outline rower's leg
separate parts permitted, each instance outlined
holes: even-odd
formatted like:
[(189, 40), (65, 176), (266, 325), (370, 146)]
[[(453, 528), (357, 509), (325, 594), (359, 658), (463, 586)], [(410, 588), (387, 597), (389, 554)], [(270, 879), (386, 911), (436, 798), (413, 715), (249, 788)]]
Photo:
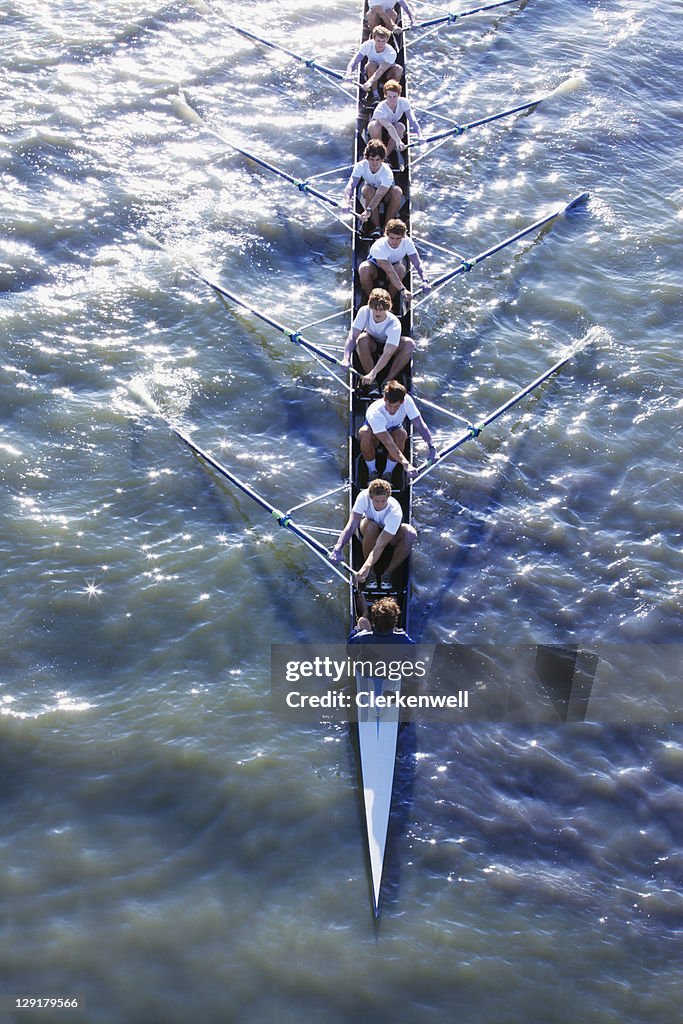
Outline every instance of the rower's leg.
[(394, 185), (385, 194), (384, 199), (386, 215), (386, 221), (396, 218), (404, 199), (402, 189), (398, 186)]
[(388, 379), (395, 379), (409, 363), (416, 349), (416, 345), (413, 339), (407, 336), (402, 336), (397, 350), (390, 363), (388, 369)]
[(359, 336), (356, 343), (356, 349), (361, 366), (365, 374), (370, 373), (375, 363), (376, 344), (366, 332), (362, 332)]
[(362, 548), (364, 558), (367, 558), (373, 549), (383, 528), (377, 523), (364, 517), (361, 521), (360, 530), (362, 537)]
[(376, 454), (374, 433), (369, 425), (365, 424), (358, 430), (358, 438), (360, 446), (361, 454), (371, 472), (374, 471)]
[[(378, 140), (382, 141), (382, 133), (383, 129), (379, 122), (373, 119), (368, 123), (367, 130), (369, 140)], [(387, 155), (389, 151), (387, 147)]]
[(359, 281), (362, 289), (367, 297), (375, 286), (377, 278), (377, 269), (375, 265), (368, 261), (363, 261), (358, 268)]
[[(365, 71), (366, 79), (361, 86), (361, 89), (367, 93), (370, 92), (373, 86), (367, 84), (367, 79), (371, 77), (378, 69), (378, 65), (372, 61), (368, 61), (365, 66)], [(374, 89), (377, 88), (378, 83), (375, 83)]]
[(394, 140), (383, 128), (379, 123), (373, 119), (368, 125), (368, 135), (369, 139), (382, 141), (385, 145), (387, 158), (396, 148)]
[[(363, 187), (361, 192), (363, 205), (367, 209), (375, 195), (376, 189), (372, 186), (365, 184)], [(370, 212), (370, 222), (374, 227), (379, 228), (379, 204)]]
[(417, 538), (417, 533), (413, 527), (404, 523), (399, 529), (391, 560), (387, 568), (386, 573), (391, 574), (408, 556)]
[(383, 77), (384, 77), (386, 81), (392, 81), (400, 82), (403, 75), (403, 67), (398, 64), (394, 64), (389, 70)]
[[(400, 427), (395, 429), (391, 432), (392, 439), (401, 453), (405, 452), (404, 451), (408, 435), (404, 428)], [(383, 476), (387, 479), (391, 479), (391, 475), (397, 464), (389, 455), (387, 451), (387, 458)]]

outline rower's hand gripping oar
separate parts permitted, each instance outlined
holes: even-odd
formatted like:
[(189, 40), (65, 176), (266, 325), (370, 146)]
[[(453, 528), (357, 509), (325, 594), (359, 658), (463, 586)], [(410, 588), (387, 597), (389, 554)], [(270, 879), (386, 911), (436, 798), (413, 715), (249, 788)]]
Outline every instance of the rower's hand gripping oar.
[(567, 355), (558, 361), (530, 384), (519, 391), (476, 425), (471, 425), (449, 445), (437, 454), (436, 459), (419, 467), (416, 475), (410, 480), (410, 484), (414, 485), (428, 474), (441, 465), (446, 458), (467, 442), (479, 436), (482, 430), (505, 413), (570, 361), (572, 355)]
[(441, 275), (430, 282), (430, 292), (414, 303), (414, 309), (421, 305), (433, 296), (443, 287), (456, 277), (470, 271), (478, 264), (512, 244), (516, 241), (537, 230), (586, 201), (589, 197), (589, 192), (584, 192), (573, 199), (562, 207), (543, 217), (486, 250), (467, 260), (463, 260), (458, 267)]
[[(289, 515), (278, 509), (261, 496), (248, 484), (238, 478), (235, 474), (197, 444), (192, 439), (184, 430), (167, 419), (148, 393), (143, 388), (130, 385), (131, 393), (153, 414), (163, 420), (172, 432), (200, 458), (222, 476), (251, 498), (263, 509), (268, 512), (280, 526), (287, 529), (296, 536), (330, 569), (348, 585), (350, 578), (333, 562), (329, 559), (327, 549), (304, 529), (296, 524)], [(353, 569), (342, 561), (341, 566), (353, 575)]]

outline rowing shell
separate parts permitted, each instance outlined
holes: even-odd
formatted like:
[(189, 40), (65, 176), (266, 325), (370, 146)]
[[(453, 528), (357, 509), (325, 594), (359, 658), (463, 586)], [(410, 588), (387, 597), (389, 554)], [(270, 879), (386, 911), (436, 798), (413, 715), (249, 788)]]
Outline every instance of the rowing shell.
[(387, 701), (387, 707), (366, 707), (370, 702), (370, 695), (387, 697), (400, 694), (401, 682), (367, 679), (359, 675), (356, 681), (356, 689), (358, 697), (358, 733), (361, 774), (372, 883), (373, 909), (378, 917), (383, 868), (393, 788), (399, 721), (398, 701)]
[[(380, 711), (359, 712), (358, 732), (360, 771), (372, 881), (373, 908), (376, 916), (379, 912), (380, 893), (392, 795), (398, 731), (398, 710), (394, 707)], [(351, 507), (360, 490), (368, 486), (367, 468), (361, 455), (357, 439), (358, 430), (364, 422), (368, 405), (376, 399), (364, 395), (358, 387), (351, 389), (349, 397), (349, 499)], [(410, 558), (396, 571), (393, 589), (380, 596), (394, 596), (401, 608), (400, 626), (407, 631), (410, 582)], [(352, 260), (353, 270), (353, 315), (367, 300), (360, 287), (357, 267), (367, 258), (369, 243), (356, 232), (353, 238)], [(358, 111), (355, 139), (355, 161), (362, 160), (365, 146), (365, 131), (373, 113), (364, 94), (359, 88)], [(402, 505), (404, 523), (411, 523), (412, 491), (401, 468), (397, 466), (392, 481), (392, 494)], [(410, 159), (407, 151), (403, 158), (403, 166), (394, 172), (395, 182), (402, 188), (405, 199), (400, 215), (410, 229)], [(356, 572), (364, 562), (362, 547), (358, 538), (352, 538), (351, 565)], [(357, 694), (360, 702), (363, 687), (381, 686), (381, 693), (401, 685), (362, 679), (357, 681)], [(409, 307), (400, 313), (402, 334), (410, 336), (412, 332), (412, 313)], [(350, 583), (350, 627), (354, 628), (356, 615), (355, 593)], [(401, 34), (396, 42), (398, 61), (405, 67), (405, 52)], [(403, 373), (408, 391), (411, 383), (411, 369), (410, 365)], [(411, 441), (409, 437), (405, 451), (407, 458), (411, 458)], [(362, 39), (367, 38), (367, 30), (363, 21)], [(370, 603), (374, 595), (369, 589), (366, 597)], [(407, 95), (404, 70), (403, 95)], [(358, 203), (357, 212), (363, 212)]]

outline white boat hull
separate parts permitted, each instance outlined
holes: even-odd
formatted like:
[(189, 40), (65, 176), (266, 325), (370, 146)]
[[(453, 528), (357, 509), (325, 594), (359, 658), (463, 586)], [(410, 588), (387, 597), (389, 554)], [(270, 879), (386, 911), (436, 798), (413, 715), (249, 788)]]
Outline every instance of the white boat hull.
[(399, 709), (395, 704), (386, 708), (362, 708), (360, 702), (368, 704), (370, 695), (400, 694), (400, 682), (360, 678), (356, 682), (359, 697), (358, 728), (361, 774), (371, 870), (374, 913), (378, 916), (380, 894), (393, 787), (399, 720)]

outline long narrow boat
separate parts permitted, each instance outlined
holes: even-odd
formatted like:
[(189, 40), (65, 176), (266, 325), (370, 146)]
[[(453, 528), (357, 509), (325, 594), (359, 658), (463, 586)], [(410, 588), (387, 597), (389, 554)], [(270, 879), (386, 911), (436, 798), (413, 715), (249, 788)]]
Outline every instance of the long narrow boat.
[[(374, 915), (379, 915), (380, 894), (393, 788), (399, 722), (396, 706), (380, 710), (359, 710), (358, 733), (360, 779), (362, 789), (371, 873)], [(364, 424), (367, 407), (378, 396), (370, 397), (361, 387), (354, 387), (349, 393), (349, 501), (351, 507), (358, 494), (368, 483), (367, 467), (362, 457), (357, 439), (358, 429)], [(352, 257), (353, 279), (353, 316), (368, 299), (360, 287), (358, 268), (367, 257), (370, 242), (357, 231), (353, 234)], [(380, 596), (393, 596), (401, 607), (401, 626), (407, 630), (409, 605), (410, 559), (397, 570), (391, 591), (383, 591)], [(367, 138), (367, 127), (375, 106), (359, 87), (358, 108), (354, 145), (355, 161), (362, 160)], [(406, 150), (400, 165), (394, 160), (394, 178), (406, 197), (400, 215), (410, 229), (410, 157)], [(411, 523), (411, 489), (400, 465), (393, 471), (392, 495), (399, 500), (403, 510), (403, 522)], [(356, 572), (364, 561), (360, 540), (353, 538), (350, 563)], [(400, 315), (403, 335), (412, 335), (412, 312), (409, 308), (393, 311)], [(405, 52), (402, 33), (393, 37), (396, 43), (398, 62), (404, 66), (403, 95), (406, 95)], [(356, 680), (357, 692), (377, 692), (378, 682), (360, 677)], [(350, 626), (354, 627), (357, 611), (355, 590), (350, 584)], [(402, 374), (404, 384), (410, 390), (412, 375), (410, 366)], [(363, 10), (362, 42), (369, 37)], [(378, 454), (378, 469), (381, 473), (383, 453)], [(367, 598), (370, 603), (376, 595), (368, 590)], [(406, 455), (410, 459), (410, 437), (407, 442)], [(391, 689), (400, 691), (400, 683), (393, 683)], [(388, 683), (382, 681), (382, 692), (386, 692)], [(380, 565), (390, 557), (387, 550)], [(359, 203), (357, 212), (363, 212)]]

